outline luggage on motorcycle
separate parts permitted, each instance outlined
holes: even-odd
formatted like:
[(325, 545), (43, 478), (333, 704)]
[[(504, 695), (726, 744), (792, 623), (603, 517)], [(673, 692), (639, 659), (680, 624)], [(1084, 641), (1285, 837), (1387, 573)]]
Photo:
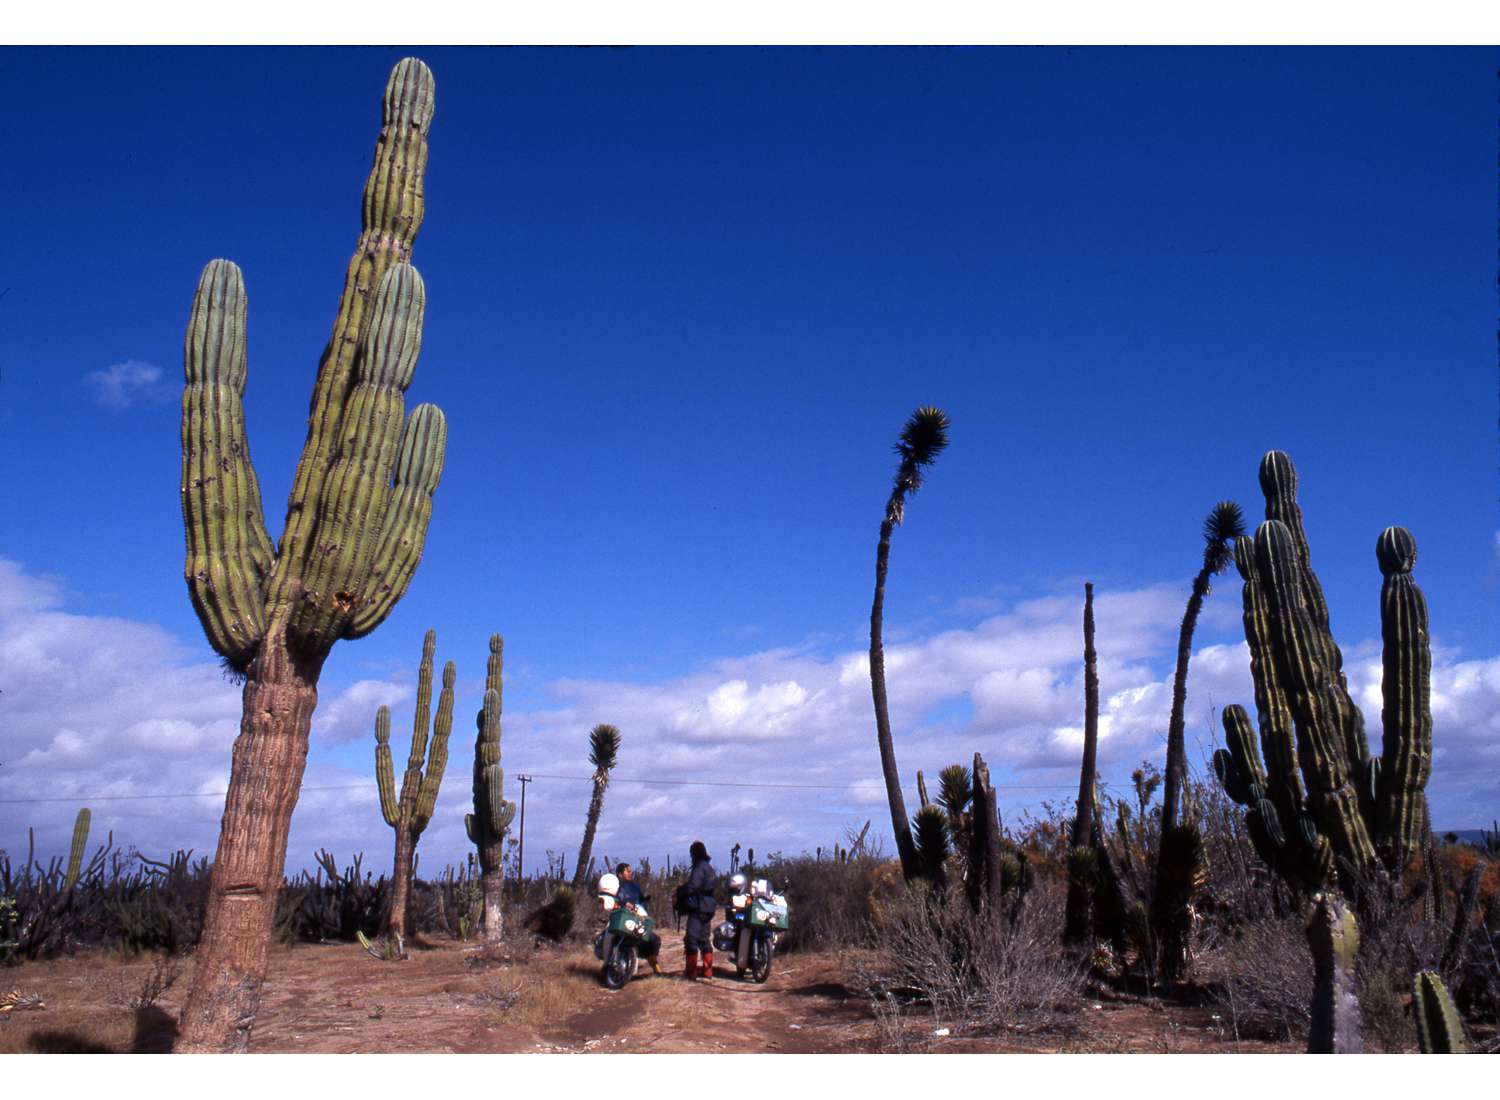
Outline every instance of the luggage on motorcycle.
[(611, 910), (608, 927), (609, 931), (626, 936), (646, 937), (653, 932), (655, 924), (654, 919), (637, 911), (621, 907)]
[(782, 930), (789, 928), (789, 916), (788, 907), (784, 900), (778, 903), (775, 899), (758, 897), (753, 900), (750, 907), (749, 921), (752, 926), (762, 926)]

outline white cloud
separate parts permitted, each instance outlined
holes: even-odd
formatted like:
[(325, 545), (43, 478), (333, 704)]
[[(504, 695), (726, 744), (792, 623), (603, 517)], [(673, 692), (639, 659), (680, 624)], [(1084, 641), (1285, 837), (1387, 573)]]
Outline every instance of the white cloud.
[[(546, 704), (507, 711), (503, 745), (507, 797), (519, 801), (521, 773), (537, 776), (527, 794), (527, 855), (533, 867), (552, 851), (571, 873), (589, 797), (587, 731), (601, 720), (619, 725), (625, 737), (593, 853), (598, 857), (682, 861), (688, 842), (700, 838), (721, 858), (737, 842), (762, 854), (843, 843), (845, 829), (872, 819), (872, 837), (890, 833), (873, 724), (865, 653), (782, 648), (714, 662), (687, 676), (651, 684), (579, 679), (555, 681)], [(93, 802), (96, 839), (112, 827), (118, 841), (157, 854), (181, 846), (212, 852), (240, 710), (240, 693), (212, 664), (150, 624), (68, 613), (56, 585), (0, 560), (0, 798), (63, 798), (65, 802), (0, 806), (0, 845), (15, 853), (28, 823), (38, 825), (38, 850), (63, 850), (80, 796), (204, 792), (204, 799)], [(981, 751), (990, 764), (1007, 818), (1047, 800), (1065, 804), (1075, 788), (1083, 706), (1080, 600), (1051, 596), (1016, 603), (964, 629), (951, 629), (891, 646), (887, 654), (893, 728), (910, 807), (917, 768), (929, 774)], [(342, 747), (369, 741), (375, 707), (410, 702), (411, 684), (363, 679), (340, 689), (325, 682), (303, 794), (293, 824), (289, 864), (303, 867), (321, 847), (343, 859), (363, 850), (367, 871), (388, 868), (392, 834), (380, 818), (370, 757)], [(1159, 586), (1096, 598), (1101, 688), (1100, 771), (1118, 785), (1142, 758), (1160, 759), (1170, 703), (1170, 675), (1183, 592)], [(1500, 656), (1475, 660), (1435, 646), (1432, 682), (1436, 751), (1431, 793), (1435, 824), (1442, 828), (1483, 825), (1500, 806)], [(1207, 644), (1195, 653), (1189, 683), (1187, 744), (1198, 761), (1221, 740), (1216, 711), (1233, 701), (1254, 709), (1245, 645)], [(456, 729), (436, 814), (420, 845), (427, 868), (461, 860), (469, 850), (462, 817), (471, 807), (469, 738)], [(1344, 649), (1351, 689), (1366, 712), (1372, 748), (1380, 748), (1379, 643), (1370, 640)], [(1219, 599), (1221, 622), (1239, 614), (1234, 599)], [(464, 699), (456, 710), (471, 713), (478, 699)]]
[(128, 360), (101, 370), (90, 371), (83, 378), (96, 403), (109, 408), (123, 410), (140, 401), (155, 403), (167, 400), (171, 395), (171, 388), (164, 382), (162, 368), (143, 361)]

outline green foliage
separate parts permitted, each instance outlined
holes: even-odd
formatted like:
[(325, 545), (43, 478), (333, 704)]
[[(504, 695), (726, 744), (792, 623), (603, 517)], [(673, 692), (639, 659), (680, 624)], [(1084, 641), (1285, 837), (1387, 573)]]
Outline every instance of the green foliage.
[(548, 902), (534, 914), (531, 923), (538, 935), (551, 940), (558, 941), (562, 940), (572, 928), (576, 913), (576, 894), (571, 886), (563, 885), (558, 887)]
[(921, 877), (940, 889), (946, 879), (946, 864), (949, 857), (949, 835), (946, 816), (939, 807), (928, 805), (916, 815), (914, 831)]
[(618, 752), (621, 742), (621, 734), (617, 727), (607, 724), (598, 724), (590, 731), (590, 750), (589, 759), (596, 771), (607, 773), (616, 765)]

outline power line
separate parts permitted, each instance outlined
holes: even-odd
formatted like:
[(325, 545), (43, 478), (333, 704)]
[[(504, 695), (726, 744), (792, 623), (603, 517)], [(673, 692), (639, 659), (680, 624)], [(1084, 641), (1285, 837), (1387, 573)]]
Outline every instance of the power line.
[[(779, 790), (885, 791), (884, 785), (814, 784), (787, 784), (697, 780), (612, 778), (611, 783), (630, 783), (644, 785), (685, 786)], [(126, 795), (77, 795), (62, 797), (0, 799), (0, 804), (34, 804), (208, 798), (224, 798), (227, 791), (192, 793), (161, 793)], [(363, 783), (348, 785), (320, 786), (304, 786), (299, 789), (304, 793), (376, 789), (374, 784)], [(1057, 785), (995, 784), (996, 790), (1074, 790), (1077, 784)], [(579, 776), (530, 772), (527, 779), (541, 778), (580, 782), (592, 782), (592, 775)]]

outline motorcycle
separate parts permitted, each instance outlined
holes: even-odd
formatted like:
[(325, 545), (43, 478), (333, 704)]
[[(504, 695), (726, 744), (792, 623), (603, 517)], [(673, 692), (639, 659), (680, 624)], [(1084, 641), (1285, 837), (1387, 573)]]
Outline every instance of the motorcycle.
[(737, 974), (742, 980), (748, 972), (754, 982), (763, 983), (770, 977), (776, 944), (789, 927), (789, 911), (785, 897), (774, 892), (767, 880), (761, 879), (746, 883), (743, 876), (735, 875), (731, 880), (732, 895), (726, 909), (726, 919), (714, 931), (714, 947), (734, 959)]
[(608, 873), (599, 878), (598, 895), (604, 910), (610, 916), (607, 926), (594, 940), (594, 953), (603, 963), (601, 979), (605, 987), (614, 990), (622, 989), (637, 973), (643, 948), (654, 931), (655, 922), (643, 905), (620, 903), (616, 896), (619, 887), (618, 876)]

